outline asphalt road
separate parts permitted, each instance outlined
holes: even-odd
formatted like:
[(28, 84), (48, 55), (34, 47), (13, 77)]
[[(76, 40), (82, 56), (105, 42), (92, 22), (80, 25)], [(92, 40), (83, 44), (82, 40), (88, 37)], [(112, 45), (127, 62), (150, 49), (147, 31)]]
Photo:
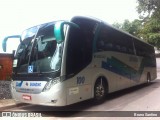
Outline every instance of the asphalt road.
[[(17, 108), (13, 108), (6, 111), (19, 111), (23, 112), (28, 111), (32, 113), (38, 112), (43, 116), (48, 116), (45, 119), (49, 120), (54, 118), (59, 119), (71, 119), (70, 117), (75, 117), (73, 118), (72, 119), (90, 119), (91, 116), (92, 118), (93, 119), (97, 119), (96, 116), (99, 119), (127, 120), (130, 118), (131, 119), (144, 119), (142, 120), (154, 119), (159, 120), (160, 118), (156, 117), (152, 117), (154, 116), (154, 114), (150, 114), (153, 110), (156, 116), (156, 111), (160, 111), (160, 59), (157, 59), (157, 69), (158, 75), (157, 79), (153, 81), (148, 85), (146, 84), (134, 87), (117, 92), (108, 95), (105, 102), (99, 105), (94, 105), (94, 103), (90, 100), (75, 104), (70, 106), (64, 107), (49, 107), (47, 106), (29, 105)], [(134, 116), (135, 114), (144, 116), (143, 115), (144, 111), (149, 111), (146, 113), (151, 115), (151, 116), (136, 118), (135, 117), (129, 118), (133, 115)], [(106, 111), (113, 111), (111, 112), (104, 112)], [(160, 115), (160, 112), (158, 112), (158, 115)], [(42, 117), (38, 120), (43, 119)], [(61, 111), (66, 111), (64, 112), (59, 112)], [(73, 112), (68, 112), (68, 111), (72, 111)], [(97, 112), (100, 111), (102, 112)], [(111, 116), (113, 117), (108, 117)]]

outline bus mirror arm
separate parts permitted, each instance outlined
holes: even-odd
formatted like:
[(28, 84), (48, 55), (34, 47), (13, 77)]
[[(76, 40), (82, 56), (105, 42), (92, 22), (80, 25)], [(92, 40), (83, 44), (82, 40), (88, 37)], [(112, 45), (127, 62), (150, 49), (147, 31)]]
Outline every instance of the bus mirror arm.
[(70, 27), (74, 27), (79, 29), (80, 27), (76, 24), (72, 22), (64, 21), (59, 21), (61, 22), (57, 22), (54, 27), (54, 33), (56, 40), (58, 44), (62, 43), (64, 40), (64, 25), (69, 25)]
[(8, 36), (3, 39), (2, 44), (2, 48), (4, 52), (6, 52), (7, 44), (8, 39), (11, 38), (19, 38), (20, 40), (20, 44), (22, 42), (21, 37), (20, 35), (15, 35), (11, 36)]

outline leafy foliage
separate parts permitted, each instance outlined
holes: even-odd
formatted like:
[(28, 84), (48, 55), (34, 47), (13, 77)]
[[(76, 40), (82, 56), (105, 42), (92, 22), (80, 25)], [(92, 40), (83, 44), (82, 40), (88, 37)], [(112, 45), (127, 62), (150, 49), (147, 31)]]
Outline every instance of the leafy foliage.
[(143, 19), (151, 17), (151, 14), (155, 14), (153, 13), (160, 10), (157, 9), (160, 9), (160, 0), (137, 0), (139, 5), (137, 6), (137, 10), (140, 15), (140, 18)]
[(136, 0), (138, 1), (137, 12), (138, 10), (140, 20), (135, 20), (132, 22), (128, 21), (130, 20), (125, 20), (124, 23), (120, 24), (121, 23), (115, 23), (112, 25), (124, 31), (128, 32), (133, 35), (138, 37), (155, 46), (159, 49), (160, 49), (160, 0)]
[(127, 32), (135, 36), (139, 37), (139, 32), (142, 26), (141, 21), (137, 19), (132, 22), (128, 21), (130, 20), (125, 20), (122, 24), (118, 23), (114, 23), (113, 26), (117, 28), (122, 30), (123, 31)]
[(160, 19), (157, 19), (157, 17), (152, 17), (145, 23), (144, 23), (143, 27), (140, 32), (141, 33), (139, 33), (141, 37), (149, 43), (155, 46), (159, 49), (160, 47)]
[[(149, 43), (155, 46), (159, 49), (160, 47), (160, 0), (138, 0), (139, 5), (138, 5), (137, 9), (139, 14), (140, 14), (140, 19), (142, 19), (142, 22), (143, 26), (139, 32), (139, 35), (145, 40)], [(144, 14), (142, 15), (142, 13), (149, 14), (146, 17)]]

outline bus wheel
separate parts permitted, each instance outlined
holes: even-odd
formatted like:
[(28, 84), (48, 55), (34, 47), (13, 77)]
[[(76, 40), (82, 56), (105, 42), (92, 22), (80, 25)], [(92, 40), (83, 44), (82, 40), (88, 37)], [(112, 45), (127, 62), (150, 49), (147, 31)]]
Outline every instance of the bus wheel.
[(97, 80), (94, 87), (94, 102), (98, 104), (104, 102), (107, 92), (107, 85), (105, 80), (101, 77), (102, 78), (97, 79)]
[(148, 73), (147, 76), (147, 83), (150, 83), (151, 79), (150, 73)]

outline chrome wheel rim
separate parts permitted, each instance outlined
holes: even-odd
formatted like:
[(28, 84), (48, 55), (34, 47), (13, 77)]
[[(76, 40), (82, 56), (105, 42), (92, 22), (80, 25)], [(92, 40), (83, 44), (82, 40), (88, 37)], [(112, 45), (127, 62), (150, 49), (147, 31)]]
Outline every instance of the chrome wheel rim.
[(105, 93), (105, 91), (104, 86), (99, 84), (96, 88), (95, 93), (96, 98), (100, 98), (99, 99), (103, 97)]

